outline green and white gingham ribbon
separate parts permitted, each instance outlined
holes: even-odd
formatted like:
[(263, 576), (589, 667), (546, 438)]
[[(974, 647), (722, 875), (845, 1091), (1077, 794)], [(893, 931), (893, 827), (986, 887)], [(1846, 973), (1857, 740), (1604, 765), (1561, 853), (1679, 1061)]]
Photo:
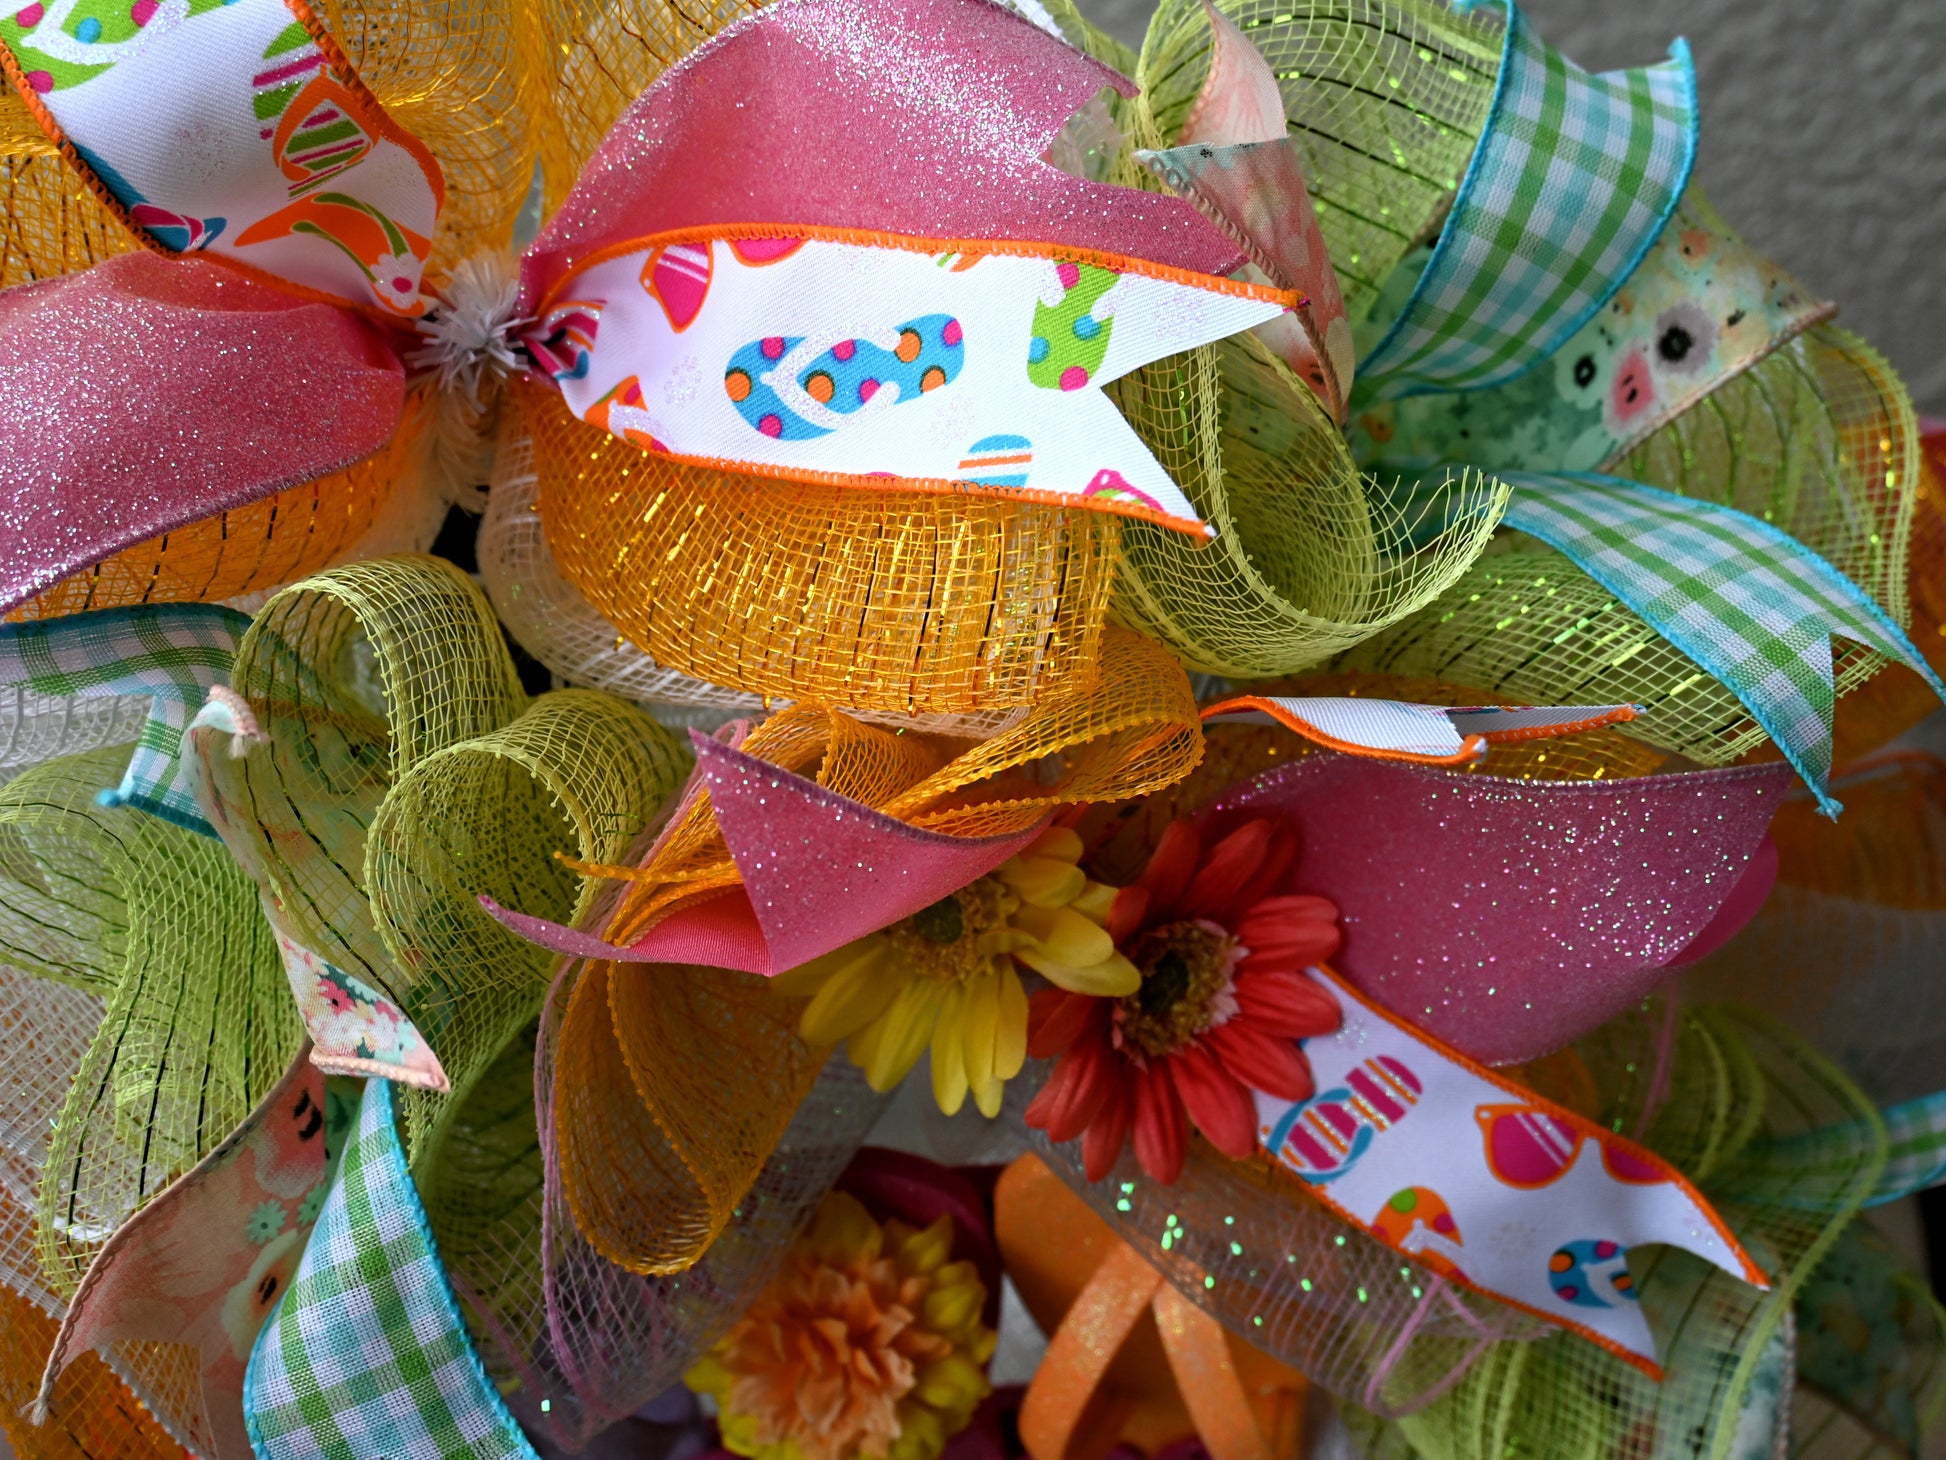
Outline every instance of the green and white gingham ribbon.
[(1946, 689), (1904, 632), (1863, 590), (1807, 547), (1755, 516), (1598, 473), (1500, 473), (1513, 493), (1503, 522), (1556, 548), (1736, 695), (1807, 782), (1828, 815), (1840, 809), (1827, 790), (1832, 754), (1831, 724), (1835, 698), (1831, 636), (1837, 634), (1886, 654), (1920, 673), (1943, 700)]
[(257, 1339), (245, 1381), (243, 1408), (257, 1460), (537, 1460), (474, 1349), (403, 1155), (390, 1082), (367, 1080), (359, 1117), (303, 1257), (283, 1299)]
[(1775, 1138), (1749, 1148), (1738, 1163), (1746, 1169), (1769, 1174), (1776, 1191), (1766, 1199), (1803, 1210), (1826, 1210), (1830, 1204), (1821, 1197), (1827, 1186), (1812, 1178), (1812, 1173), (1850, 1169), (1873, 1157), (1883, 1139), (1886, 1161), (1864, 1204), (1876, 1207), (1946, 1182), (1946, 1089), (1878, 1111), (1876, 1118), (1856, 1120)]
[(0, 684), (25, 687), (42, 696), (83, 698), (148, 696), (153, 706), (119, 787), (101, 792), (101, 804), (130, 806), (211, 838), (216, 834), (199, 809), (179, 754), (184, 730), (213, 685), (227, 680), (237, 644), (251, 619), (240, 612), (215, 604), (188, 603), (129, 606), (49, 619), (0, 625)]
[(1677, 40), (1666, 63), (1597, 75), (1583, 71), (1536, 36), (1511, 0), (1507, 0), (1502, 63), (1488, 119), (1437, 245), (1401, 314), (1360, 367), (1361, 398), (1384, 399), (1436, 390), (1466, 390), (1506, 383), (1550, 355), (1597, 312), (1636, 268), (1671, 216), (1692, 170), (1697, 140), (1696, 79), (1687, 46)]

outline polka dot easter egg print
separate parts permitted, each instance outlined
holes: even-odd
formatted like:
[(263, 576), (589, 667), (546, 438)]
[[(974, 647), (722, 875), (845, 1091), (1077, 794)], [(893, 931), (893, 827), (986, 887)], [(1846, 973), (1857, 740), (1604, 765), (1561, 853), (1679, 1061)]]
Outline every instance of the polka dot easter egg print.
[(1051, 275), (1036, 302), (1027, 360), (1029, 381), (1039, 388), (1066, 391), (1082, 389), (1099, 373), (1107, 353), (1113, 325), (1114, 291), (1121, 277), (1114, 271), (1092, 265), (1063, 262), (1049, 265)]
[(1569, 1242), (1554, 1252), (1549, 1259), (1549, 1280), (1555, 1296), (1565, 1303), (1584, 1308), (1611, 1308), (1638, 1301), (1631, 1275), (1627, 1269), (1627, 1250), (1614, 1241), (1602, 1239), (1583, 1239)]
[(957, 317), (936, 313), (908, 321), (876, 336), (863, 334), (839, 339), (772, 336), (744, 345), (731, 357), (724, 376), (724, 390), (742, 418), (755, 430), (772, 439), (805, 440), (830, 434), (868, 413), (913, 400), (952, 383), (961, 373), (965, 355), (964, 331)]

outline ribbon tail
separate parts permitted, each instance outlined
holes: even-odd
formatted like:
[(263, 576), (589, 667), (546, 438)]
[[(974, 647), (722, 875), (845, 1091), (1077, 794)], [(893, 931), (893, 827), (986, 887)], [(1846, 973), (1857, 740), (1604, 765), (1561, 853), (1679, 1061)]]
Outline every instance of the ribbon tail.
[(181, 753), (184, 732), (192, 710), (215, 684), (228, 677), (237, 644), (250, 621), (246, 615), (216, 604), (188, 603), (132, 606), (64, 617), (0, 625), (0, 683), (54, 698), (146, 697), (151, 702), (148, 720), (120, 783), (97, 797), (101, 805), (133, 807), (205, 836), (217, 835), (196, 803), (193, 771)]
[(1745, 1282), (1766, 1288), (1769, 1281), (1709, 1204), (1673, 1166), (1647, 1150), (1469, 1060), (1366, 999), (1338, 976), (1314, 967), (1309, 974), (1345, 1011), (1337, 1033), (1303, 1041), (1319, 1093), (1300, 1104), (1256, 1093), (1260, 1141), (1321, 1203), (1435, 1274), (1573, 1331), (1651, 1374), (1660, 1374), (1628, 1260), (1631, 1247), (1654, 1243), (1680, 1246)]
[(1831, 637), (1838, 634), (1904, 663), (1946, 701), (1946, 687), (1901, 628), (1864, 591), (1824, 559), (1779, 529), (1737, 510), (1597, 473), (1502, 473), (1513, 492), (1504, 522), (1562, 552), (1660, 634), (1736, 694), (1833, 817), (1841, 808), (1829, 793), (1835, 689)]

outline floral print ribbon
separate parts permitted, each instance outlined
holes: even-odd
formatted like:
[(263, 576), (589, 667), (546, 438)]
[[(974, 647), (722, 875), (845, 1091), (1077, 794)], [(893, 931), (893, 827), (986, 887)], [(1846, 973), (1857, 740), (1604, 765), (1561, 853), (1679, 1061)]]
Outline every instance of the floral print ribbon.
[(286, 1075), (218, 1148), (115, 1230), (96, 1256), (69, 1306), (46, 1367), (38, 1403), (46, 1407), (66, 1366), (87, 1350), (121, 1342), (147, 1340), (190, 1345), (200, 1350), (203, 1402), (216, 1440), (214, 1460), (252, 1460), (241, 1420), (245, 1363), (262, 1324), (280, 1301), (325, 1201), (332, 1165), (350, 1130), (354, 1100), (312, 1064), (301, 1049)]

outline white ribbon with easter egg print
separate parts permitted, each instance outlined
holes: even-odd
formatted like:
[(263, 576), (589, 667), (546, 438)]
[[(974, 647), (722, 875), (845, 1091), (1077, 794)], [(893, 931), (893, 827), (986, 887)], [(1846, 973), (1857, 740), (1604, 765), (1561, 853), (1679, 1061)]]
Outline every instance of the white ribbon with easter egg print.
[(1573, 1331), (1659, 1379), (1661, 1372), (1628, 1266), (1629, 1248), (1651, 1242), (1682, 1247), (1747, 1283), (1768, 1288), (1767, 1277), (1697, 1191), (1673, 1166), (1647, 1150), (1469, 1060), (1366, 999), (1332, 973), (1315, 967), (1307, 973), (1339, 1002), (1345, 1016), (1337, 1032), (1302, 1041), (1317, 1087), (1311, 1099), (1294, 1103), (1257, 1092), (1258, 1140), (1271, 1157), (1339, 1215), (1440, 1276)]
[(528, 349), (582, 418), (638, 445), (714, 468), (849, 485), (973, 491), (1097, 508), (1201, 535), (1212, 531), (1101, 388), (1138, 367), (1283, 317), (1303, 296), (1132, 258), (1030, 244), (933, 240), (898, 235), (780, 229), (738, 237), (694, 229), (629, 246), (569, 273), (543, 302)]

